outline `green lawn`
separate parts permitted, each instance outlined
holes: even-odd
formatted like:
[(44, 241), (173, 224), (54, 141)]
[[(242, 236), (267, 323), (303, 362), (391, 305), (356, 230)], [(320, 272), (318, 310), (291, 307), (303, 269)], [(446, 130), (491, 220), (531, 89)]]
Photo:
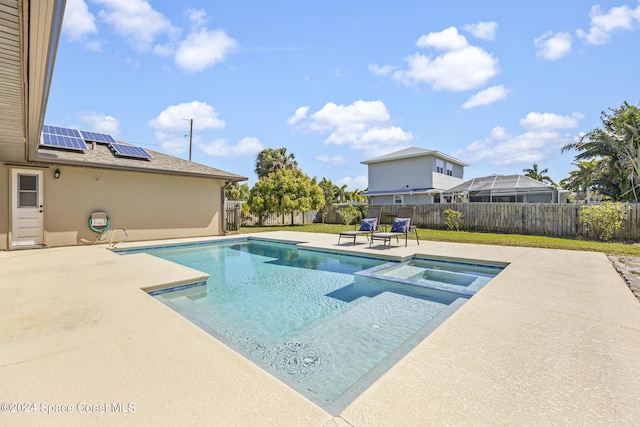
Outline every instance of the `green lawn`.
[[(602, 252), (613, 255), (640, 256), (640, 245), (613, 242), (607, 243), (576, 239), (536, 236), (525, 235), (451, 231), (426, 229), (419, 229), (418, 233), (421, 240), (482, 244), (531, 247)], [(341, 231), (353, 229), (353, 226), (349, 226), (333, 224), (305, 224), (307, 225), (283, 226), (249, 226), (241, 227), (240, 233), (255, 233), (278, 230), (337, 234)]]

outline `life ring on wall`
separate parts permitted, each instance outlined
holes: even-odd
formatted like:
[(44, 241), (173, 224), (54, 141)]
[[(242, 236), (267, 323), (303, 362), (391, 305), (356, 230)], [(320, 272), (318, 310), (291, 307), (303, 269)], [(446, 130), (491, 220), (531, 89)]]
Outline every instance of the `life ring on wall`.
[(93, 212), (90, 216), (88, 220), (88, 224), (91, 230), (96, 233), (101, 234), (106, 233), (109, 229), (111, 224), (111, 220), (105, 212)]

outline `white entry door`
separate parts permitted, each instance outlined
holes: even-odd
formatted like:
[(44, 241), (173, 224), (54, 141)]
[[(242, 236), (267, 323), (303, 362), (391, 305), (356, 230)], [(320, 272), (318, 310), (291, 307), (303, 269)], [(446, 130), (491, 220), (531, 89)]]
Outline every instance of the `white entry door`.
[(12, 247), (39, 245), (43, 244), (43, 171), (24, 169), (12, 169)]

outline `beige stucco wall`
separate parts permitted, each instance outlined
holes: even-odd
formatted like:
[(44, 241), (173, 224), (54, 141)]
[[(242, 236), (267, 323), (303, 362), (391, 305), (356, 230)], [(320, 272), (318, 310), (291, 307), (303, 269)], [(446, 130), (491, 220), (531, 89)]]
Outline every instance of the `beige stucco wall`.
[(10, 201), (10, 194), (9, 187), (10, 175), (9, 168), (2, 164), (0, 164), (0, 250), (6, 249), (8, 240), (10, 225), (9, 221)]
[[(44, 168), (44, 243), (49, 246), (61, 246), (91, 244), (96, 241), (96, 234), (88, 227), (88, 218), (93, 211), (105, 211), (111, 219), (111, 229), (126, 228), (129, 241), (203, 236), (224, 234), (221, 225), (221, 189), (225, 182), (221, 180), (147, 173), (101, 170), (62, 166), (60, 179), (53, 179), (53, 172), (57, 167)], [(0, 249), (6, 249), (10, 230), (9, 184), (0, 185), (0, 200), (7, 201), (0, 210)], [(4, 178), (9, 176), (8, 167), (1, 167), (0, 174)], [(113, 241), (118, 241), (123, 234), (118, 232)]]

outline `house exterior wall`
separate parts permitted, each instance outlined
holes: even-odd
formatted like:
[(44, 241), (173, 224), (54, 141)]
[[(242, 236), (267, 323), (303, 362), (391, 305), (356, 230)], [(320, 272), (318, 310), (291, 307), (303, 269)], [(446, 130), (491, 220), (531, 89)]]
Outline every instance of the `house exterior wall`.
[(403, 197), (403, 204), (416, 204), (433, 203), (433, 197), (432, 195), (422, 194), (404, 194)]
[(435, 165), (435, 160), (430, 156), (424, 156), (422, 157), (408, 158), (368, 164), (368, 190), (372, 191), (393, 190), (403, 188), (428, 188), (432, 187), (432, 172)]
[[(402, 204), (415, 204), (434, 203), (433, 195), (421, 194), (398, 193), (398, 195), (403, 195), (403, 200)], [(394, 200), (396, 195), (376, 195), (369, 198), (369, 204), (375, 205), (382, 204), (394, 204)]]
[[(436, 163), (437, 157), (433, 156), (419, 156), (421, 157), (406, 158), (368, 164), (368, 191), (376, 191), (393, 190), (403, 188), (435, 188), (445, 190), (463, 182), (464, 166), (451, 163), (453, 176), (446, 175), (446, 168), (444, 173), (440, 173), (436, 172)], [(445, 165), (450, 162), (443, 160)]]
[(369, 204), (393, 204), (393, 195), (381, 195), (377, 196), (371, 196)]
[[(61, 246), (93, 244), (97, 235), (88, 227), (88, 218), (93, 211), (106, 211), (111, 220), (111, 229), (126, 228), (129, 241), (205, 236), (223, 234), (220, 216), (224, 214), (221, 204), (221, 189), (225, 182), (216, 179), (145, 173), (103, 170), (62, 166), (60, 179), (53, 179), (54, 167), (44, 169), (43, 191), (44, 197), (44, 243), (49, 246)], [(0, 198), (6, 202), (0, 211), (0, 249), (6, 249), (11, 236), (11, 204), (9, 198), (9, 184), (0, 186)], [(10, 167), (0, 166), (0, 176), (9, 177)], [(117, 242), (122, 234), (118, 233), (113, 239)]]
[[(464, 166), (452, 163), (434, 156), (422, 156), (398, 159), (368, 164), (368, 191), (374, 192), (381, 191), (395, 191), (403, 189), (424, 188), (433, 188), (446, 190), (463, 182)], [(398, 193), (403, 195), (404, 203), (416, 204), (433, 203), (434, 199), (432, 195), (418, 194), (412, 194), (408, 193)], [(394, 195), (375, 195), (370, 198), (370, 204), (394, 204)], [(436, 162), (439, 158), (444, 164), (444, 173), (436, 172)], [(446, 175), (446, 164), (451, 164), (453, 176)]]

